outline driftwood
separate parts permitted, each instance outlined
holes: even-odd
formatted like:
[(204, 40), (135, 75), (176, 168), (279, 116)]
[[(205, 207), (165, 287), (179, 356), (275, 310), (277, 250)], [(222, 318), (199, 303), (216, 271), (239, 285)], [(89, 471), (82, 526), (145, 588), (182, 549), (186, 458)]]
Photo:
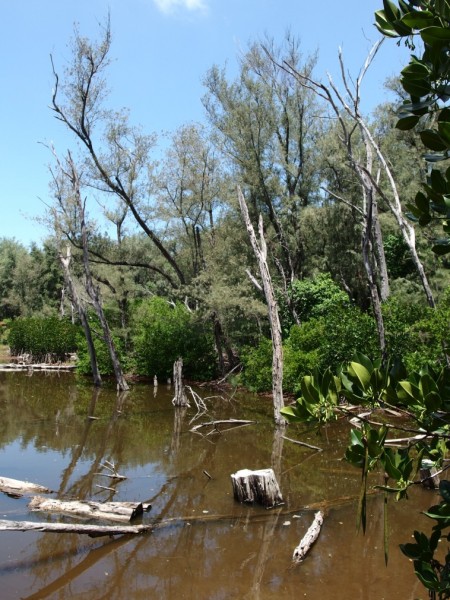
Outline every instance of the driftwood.
[(38, 496), (34, 496), (28, 505), (31, 511), (41, 511), (55, 513), (62, 513), (75, 517), (101, 519), (105, 519), (115, 521), (128, 522), (141, 515), (146, 511), (150, 510), (151, 505), (137, 502), (107, 502), (103, 503), (88, 501), (89, 502), (73, 501), (62, 501), (55, 499), (49, 499)]
[(26, 494), (36, 494), (51, 493), (51, 490), (43, 486), (37, 484), (31, 483), (9, 478), (4, 477), (0, 477), (0, 491), (6, 494), (17, 498), (22, 496)]
[(239, 426), (244, 426), (256, 423), (256, 421), (245, 420), (237, 419), (230, 419), (226, 420), (220, 420), (212, 421), (201, 423), (196, 425), (189, 430), (192, 432), (198, 432), (199, 429), (210, 426), (214, 429), (211, 430), (219, 432), (218, 425), (231, 425), (233, 428)]
[(231, 475), (234, 497), (238, 502), (252, 503), (256, 502), (268, 508), (283, 504), (283, 499), (273, 469), (264, 469), (253, 471), (247, 469), (243, 469)]
[(319, 447), (301, 441), (295, 440), (284, 435), (283, 434), (282, 438), (295, 444), (303, 446), (316, 451), (321, 452), (323, 451), (323, 449)]
[(23, 532), (28, 531), (51, 532), (60, 533), (71, 533), (86, 534), (94, 536), (109, 535), (136, 534), (152, 531), (153, 525), (133, 525), (99, 526), (87, 524), (48, 523), (24, 521), (18, 521), (0, 520), (0, 531), (19, 531)]
[(319, 536), (323, 522), (323, 512), (319, 511), (315, 515), (314, 520), (305, 535), (300, 542), (300, 544), (295, 548), (292, 559), (296, 564), (302, 561), (315, 542)]

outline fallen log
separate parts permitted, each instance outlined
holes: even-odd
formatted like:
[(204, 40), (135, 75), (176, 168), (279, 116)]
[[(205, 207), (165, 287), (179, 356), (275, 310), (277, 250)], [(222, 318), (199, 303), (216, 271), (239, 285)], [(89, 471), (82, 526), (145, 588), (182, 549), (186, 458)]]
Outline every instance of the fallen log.
[(273, 469), (264, 469), (253, 471), (247, 469), (243, 469), (231, 475), (234, 497), (238, 502), (252, 503), (256, 502), (268, 508), (272, 508), (283, 503), (283, 499)]
[(26, 494), (38, 494), (51, 493), (51, 490), (41, 485), (36, 484), (32, 483), (4, 477), (0, 477), (0, 491), (10, 496), (17, 498), (21, 497)]
[(145, 504), (137, 502), (108, 502), (102, 503), (90, 501), (85, 502), (79, 501), (63, 501), (55, 499), (49, 499), (38, 496), (34, 496), (28, 505), (31, 511), (40, 511), (66, 514), (75, 517), (99, 519), (105, 519), (115, 521), (128, 522), (143, 514), (144, 511), (149, 511), (152, 504)]
[(109, 535), (138, 534), (151, 531), (154, 527), (151, 525), (133, 525), (99, 526), (87, 524), (47, 523), (37, 522), (0, 520), (0, 531), (22, 531), (20, 532), (30, 531), (64, 533), (69, 533), (86, 534), (94, 536)]
[(296, 564), (302, 561), (317, 539), (320, 533), (323, 522), (323, 512), (319, 511), (315, 514), (313, 522), (299, 544), (294, 550), (292, 559)]

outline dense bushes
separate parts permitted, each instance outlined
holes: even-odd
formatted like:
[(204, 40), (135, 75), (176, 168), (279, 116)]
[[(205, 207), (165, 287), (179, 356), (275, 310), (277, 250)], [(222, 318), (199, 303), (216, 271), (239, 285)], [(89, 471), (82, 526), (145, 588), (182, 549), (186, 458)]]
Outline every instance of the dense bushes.
[[(284, 388), (286, 392), (296, 392), (301, 378), (315, 368), (323, 370), (329, 367), (336, 369), (343, 362), (350, 359), (355, 351), (360, 351), (375, 357), (377, 353), (377, 339), (375, 323), (373, 318), (354, 307), (331, 308), (327, 315), (309, 319), (300, 326), (295, 325), (291, 327), (290, 334), (283, 344), (284, 358)], [(254, 391), (271, 390), (271, 375), (272, 353), (270, 340), (264, 338), (256, 348), (247, 348), (242, 355), (244, 370), (242, 377), (242, 383)]]
[(55, 317), (43, 318), (29, 317), (31, 318), (20, 318), (13, 321), (10, 326), (8, 341), (11, 354), (16, 355), (27, 353), (34, 361), (53, 361), (64, 360), (68, 354), (75, 351), (77, 346), (76, 341), (78, 327), (66, 320)]
[(212, 378), (215, 373), (216, 358), (212, 339), (203, 326), (187, 308), (181, 303), (172, 304), (161, 298), (155, 297), (137, 306), (133, 314), (132, 333), (137, 373), (143, 375), (152, 377), (156, 375), (160, 378), (166, 378), (171, 376), (174, 361), (181, 356), (184, 364), (183, 372), (187, 378), (205, 380)]

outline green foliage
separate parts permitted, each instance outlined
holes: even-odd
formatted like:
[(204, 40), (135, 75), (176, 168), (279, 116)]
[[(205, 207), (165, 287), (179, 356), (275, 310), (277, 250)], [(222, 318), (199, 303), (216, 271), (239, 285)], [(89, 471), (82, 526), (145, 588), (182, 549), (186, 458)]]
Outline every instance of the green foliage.
[(78, 328), (69, 321), (64, 319), (59, 319), (55, 317), (45, 318), (30, 317), (28, 318), (19, 318), (15, 320), (10, 324), (8, 340), (11, 353), (17, 355), (25, 353), (30, 354), (35, 361), (54, 360), (64, 360), (67, 354), (75, 351), (77, 346), (76, 339)]
[(329, 368), (323, 373), (315, 369), (312, 374), (303, 377), (301, 381), (301, 395), (296, 401), (295, 406), (289, 406), (281, 409), (281, 413), (291, 422), (318, 422), (318, 423), (330, 421), (336, 414), (335, 409), (339, 401), (339, 396), (341, 389), (341, 382), (339, 378), (333, 375)]
[[(375, 357), (378, 350), (375, 324), (373, 318), (354, 307), (332, 309), (326, 316), (312, 318), (299, 326), (295, 325), (291, 327), (290, 334), (283, 344), (284, 358), (284, 389), (288, 392), (299, 392), (302, 378), (315, 369), (322, 372), (329, 368), (336, 371), (343, 362), (349, 361), (355, 352), (362, 352)], [(263, 338), (255, 348), (244, 348), (240, 356), (244, 367), (242, 378), (242, 384), (254, 391), (269, 391), (272, 386), (272, 346), (269, 339)]]
[(415, 271), (415, 267), (413, 262), (407, 245), (402, 235), (398, 234), (391, 234), (384, 237), (383, 244), (388, 272), (391, 278), (405, 278), (416, 272)]
[[(450, 158), (450, 109), (447, 105), (450, 97), (450, 61), (449, 57), (450, 37), (450, 8), (447, 0), (399, 0), (398, 6), (389, 0), (384, 0), (384, 10), (377, 11), (375, 15), (377, 28), (386, 36), (406, 38), (406, 44), (414, 50), (414, 36), (419, 36), (423, 45), (423, 52), (411, 54), (410, 63), (401, 71), (401, 85), (409, 97), (402, 105), (397, 126), (400, 130), (408, 130), (421, 125), (420, 135), (422, 143), (429, 152), (424, 156), (430, 166)], [(450, 253), (449, 225), (450, 215), (450, 168), (444, 171), (436, 167), (430, 168), (427, 181), (422, 190), (417, 193), (414, 203), (408, 205), (412, 218), (423, 226), (428, 225), (435, 218), (441, 222), (445, 237), (434, 241), (433, 251), (439, 255)], [(430, 121), (429, 115), (438, 117)]]
[[(306, 278), (302, 280), (294, 280), (291, 285), (288, 291), (293, 307), (300, 320), (301, 323), (313, 318), (317, 318), (325, 316), (337, 308), (348, 306), (350, 302), (348, 296), (332, 279), (330, 273), (322, 273), (312, 278)], [(292, 324), (289, 320), (286, 308), (282, 312), (283, 327), (289, 329)]]
[[(101, 329), (99, 325), (95, 323), (96, 319), (92, 317), (91, 324), (95, 351), (100, 374), (105, 376), (112, 375), (114, 371), (109, 350), (101, 334)], [(77, 338), (77, 372), (84, 375), (88, 375), (92, 373), (89, 354), (85, 336), (80, 333)], [(122, 368), (125, 373), (133, 372), (135, 366), (132, 357), (125, 350), (125, 345), (121, 336), (113, 332), (112, 337), (118, 358)]]
[(444, 350), (449, 354), (450, 344), (450, 332), (449, 328), (450, 316), (450, 290), (446, 290), (435, 309), (425, 308), (422, 309), (422, 318), (411, 325), (410, 329), (408, 333), (409, 340), (408, 344), (403, 347), (403, 359), (408, 371), (418, 371), (428, 365), (438, 368), (445, 363)]
[(241, 379), (243, 385), (251, 391), (258, 392), (271, 390), (272, 386), (272, 343), (270, 339), (263, 337), (255, 348), (248, 347), (244, 348), (241, 353), (241, 360), (243, 367), (243, 371)]
[(214, 375), (216, 366), (212, 338), (182, 303), (173, 305), (163, 298), (155, 297), (143, 302), (135, 308), (132, 319), (132, 338), (134, 346), (137, 374), (153, 377), (155, 374), (160, 378), (172, 377), (173, 364), (181, 355), (184, 365), (184, 376), (193, 379), (211, 379)]

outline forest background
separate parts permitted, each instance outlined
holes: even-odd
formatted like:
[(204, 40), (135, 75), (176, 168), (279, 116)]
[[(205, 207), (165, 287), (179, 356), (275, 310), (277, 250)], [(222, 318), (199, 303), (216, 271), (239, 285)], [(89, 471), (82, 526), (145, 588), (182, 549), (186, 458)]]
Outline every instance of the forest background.
[(94, 41), (75, 31), (67, 64), (52, 64), (54, 81), (53, 114), (74, 138), (72, 148), (64, 154), (48, 143), (52, 202), (41, 220), (50, 233), (44, 243), (27, 248), (13, 239), (0, 239), (0, 316), (11, 351), (59, 360), (64, 353), (77, 350), (79, 372), (92, 372), (92, 358), (79, 324), (82, 312), (92, 336), (100, 376), (116, 372), (114, 352), (123, 371), (130, 375), (170, 377), (173, 361), (183, 355), (186, 378), (206, 380), (231, 374), (228, 380), (258, 392), (272, 389), (272, 346), (266, 305), (256, 261), (242, 219), (236, 188), (242, 188), (253, 223), (262, 216), (269, 266), (280, 312), (284, 360), (284, 391), (297, 393), (303, 376), (313, 369), (337, 368), (358, 350), (374, 359), (381, 354), (402, 362), (408, 371), (445, 362), (449, 304), (447, 259), (431, 251), (439, 228), (415, 229), (408, 223), (406, 206), (426, 181), (427, 170), (419, 131), (395, 129), (398, 105), (406, 98), (398, 79), (385, 82), (393, 101), (379, 106), (370, 116), (362, 115), (363, 79), (377, 50), (355, 79), (349, 78), (343, 58), (339, 82), (315, 80), (316, 54), (304, 55), (299, 39), (289, 33), (279, 42), (267, 37), (250, 44), (240, 58), (238, 74), (231, 78), (224, 67), (212, 66), (203, 78), (206, 124), (186, 124), (174, 132), (162, 152), (154, 135), (133, 124), (131, 112), (110, 105), (107, 84), (111, 58), (111, 25), (105, 18)]

